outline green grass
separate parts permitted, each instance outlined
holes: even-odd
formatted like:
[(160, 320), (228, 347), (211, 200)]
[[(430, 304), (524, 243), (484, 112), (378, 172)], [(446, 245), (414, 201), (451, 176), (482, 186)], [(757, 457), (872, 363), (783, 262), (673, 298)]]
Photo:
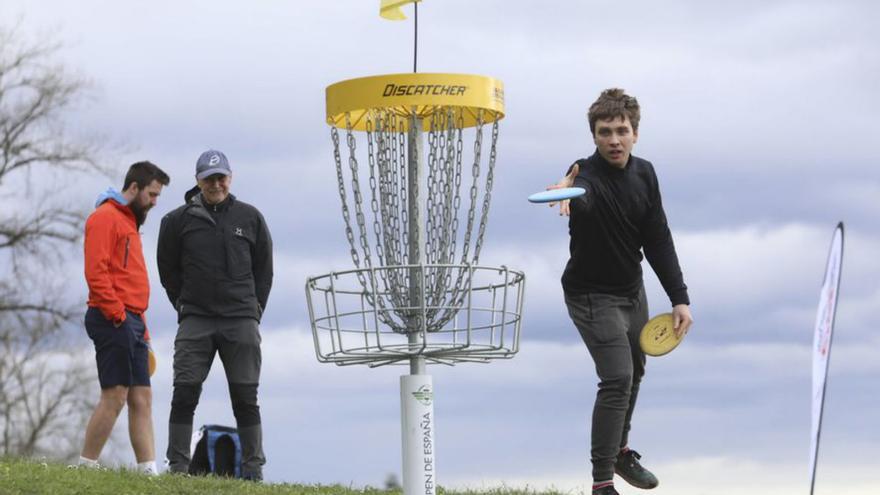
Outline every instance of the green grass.
[[(230, 495), (234, 494), (261, 495), (399, 495), (400, 490), (384, 490), (367, 487), (362, 489), (336, 485), (260, 484), (238, 480), (214, 477), (187, 477), (175, 475), (163, 475), (156, 477), (145, 476), (126, 470), (115, 470), (75, 469), (53, 461), (28, 460), (17, 458), (0, 458), (0, 495), (58, 494), (83, 495), (138, 495), (181, 494)], [(565, 492), (524, 490), (501, 488), (484, 491), (459, 491), (445, 490), (441, 487), (438, 493), (442, 495), (569, 495)]]

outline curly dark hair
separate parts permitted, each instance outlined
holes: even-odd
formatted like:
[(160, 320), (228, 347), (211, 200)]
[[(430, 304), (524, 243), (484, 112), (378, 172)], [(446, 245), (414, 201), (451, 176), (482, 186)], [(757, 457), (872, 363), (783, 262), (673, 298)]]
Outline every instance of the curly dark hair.
[(619, 88), (610, 88), (603, 91), (599, 97), (590, 107), (588, 113), (589, 126), (592, 134), (595, 134), (595, 123), (599, 120), (603, 120), (614, 119), (619, 117), (624, 118), (628, 117), (634, 131), (637, 132), (640, 118), (640, 109), (639, 104), (636, 98), (626, 94), (624, 90)]

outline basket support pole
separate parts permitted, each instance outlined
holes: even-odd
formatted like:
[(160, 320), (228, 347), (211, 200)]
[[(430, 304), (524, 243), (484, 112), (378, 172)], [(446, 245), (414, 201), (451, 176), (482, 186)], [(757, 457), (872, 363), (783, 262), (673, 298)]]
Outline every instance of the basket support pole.
[(423, 155), (423, 141), (422, 120), (415, 116), (415, 110), (409, 122), (408, 143), (407, 203), (409, 242), (409, 264), (418, 266), (409, 270), (409, 298), (411, 306), (408, 334), (410, 351), (416, 353), (410, 359), (410, 374), (400, 376), (403, 488), (404, 495), (435, 495), (437, 485), (434, 446), (433, 378), (426, 373), (426, 362), (421, 352), (425, 345), (425, 302), (424, 273), (426, 257), (424, 239), (424, 225), (421, 219), (420, 198), (425, 198), (421, 178)]

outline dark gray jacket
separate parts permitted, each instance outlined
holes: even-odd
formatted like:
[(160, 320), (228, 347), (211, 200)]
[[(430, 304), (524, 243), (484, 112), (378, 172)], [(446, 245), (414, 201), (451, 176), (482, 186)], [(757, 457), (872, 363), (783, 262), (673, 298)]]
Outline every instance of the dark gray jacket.
[(272, 240), (264, 218), (256, 208), (235, 198), (231, 193), (224, 202), (217, 205), (205, 205), (200, 193), (187, 198), (187, 203), (171, 212), (162, 219), (158, 241), (157, 258), (161, 282), (172, 304), (178, 312), (178, 321), (189, 315), (232, 317), (251, 317), (259, 320), (266, 306), (273, 279)]

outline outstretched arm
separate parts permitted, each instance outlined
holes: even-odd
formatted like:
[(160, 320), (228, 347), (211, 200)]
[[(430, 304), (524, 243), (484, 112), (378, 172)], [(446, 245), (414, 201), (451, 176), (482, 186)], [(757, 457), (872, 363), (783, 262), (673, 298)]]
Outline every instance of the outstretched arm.
[[(579, 172), (579, 163), (574, 163), (567, 174), (555, 184), (548, 186), (545, 190), (552, 190), (573, 187), (575, 179)], [(570, 200), (562, 200), (557, 202), (550, 202), (548, 206), (553, 208), (558, 202), (559, 206), (559, 216), (570, 216)]]

